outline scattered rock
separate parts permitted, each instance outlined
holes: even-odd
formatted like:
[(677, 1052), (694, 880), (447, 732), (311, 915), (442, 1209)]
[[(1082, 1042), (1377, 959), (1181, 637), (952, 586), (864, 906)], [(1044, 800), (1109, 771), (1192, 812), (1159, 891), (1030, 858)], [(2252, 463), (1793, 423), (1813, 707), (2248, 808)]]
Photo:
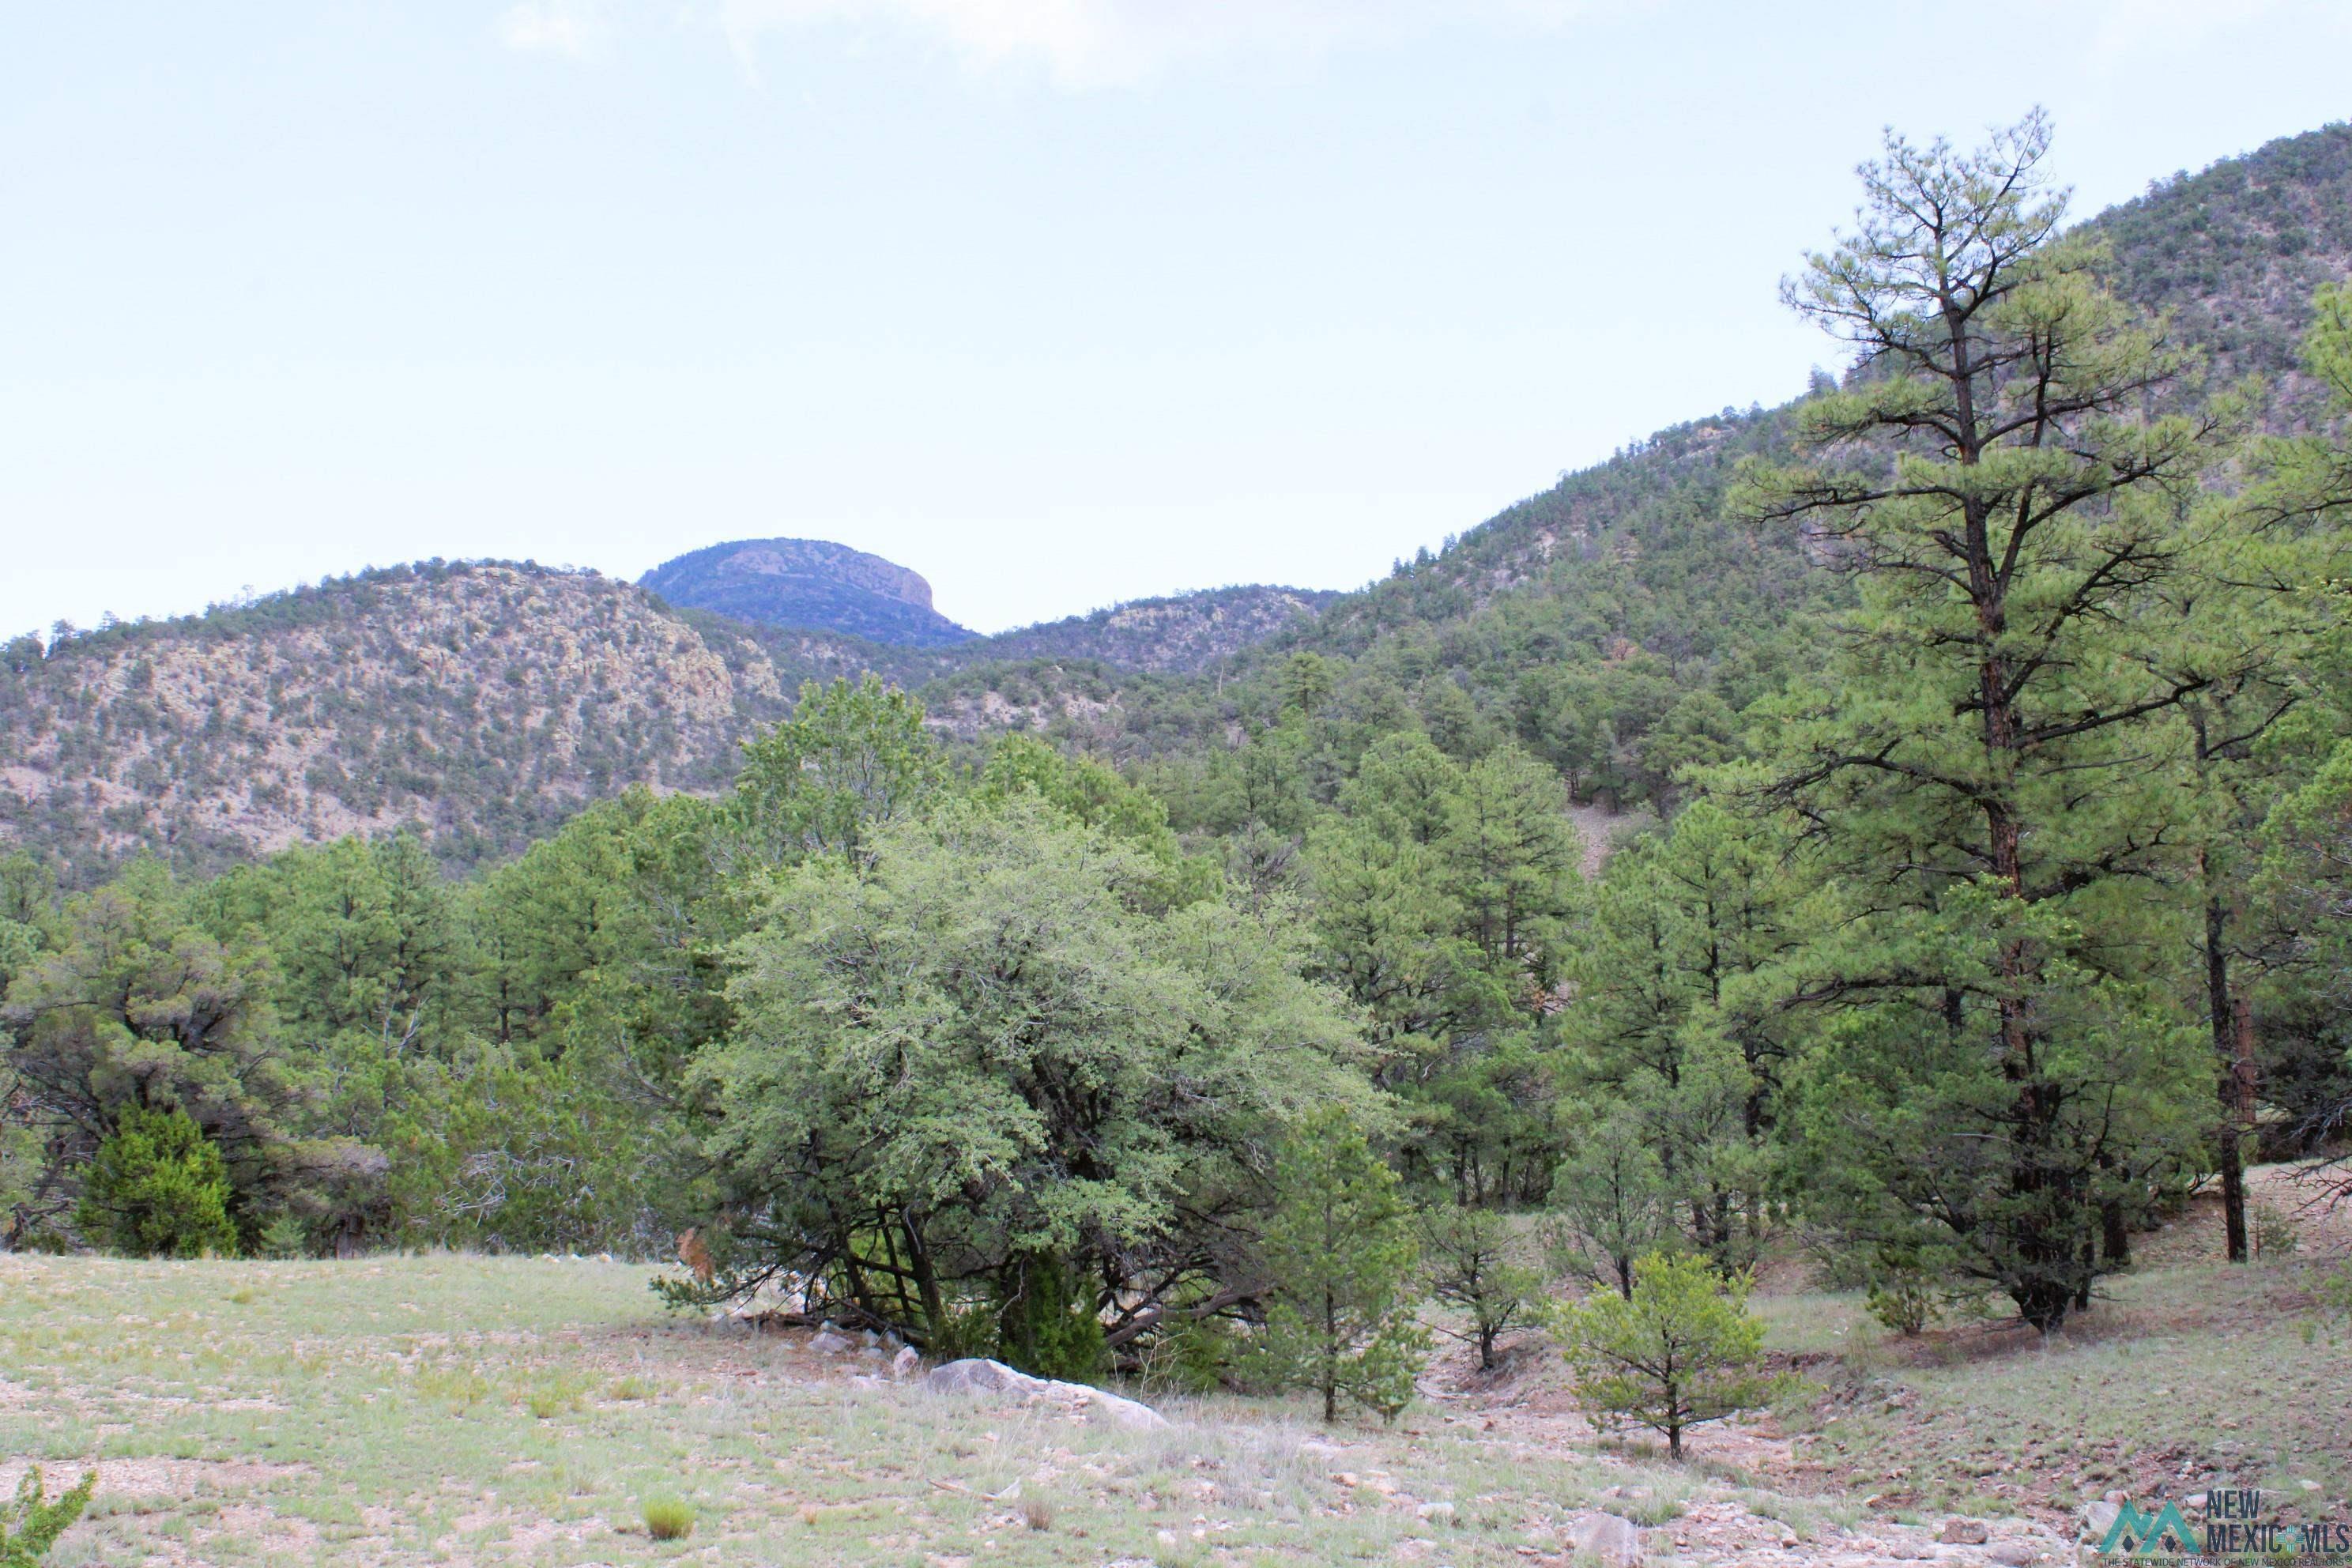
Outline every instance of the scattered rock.
[(1449, 1525), (1454, 1522), (1455, 1515), (1454, 1506), (1451, 1502), (1433, 1501), (1420, 1504), (1415, 1510), (1417, 1517), (1437, 1525)]
[(934, 1392), (1009, 1394), (1027, 1400), (1052, 1400), (1089, 1410), (1124, 1426), (1139, 1429), (1162, 1429), (1171, 1425), (1160, 1413), (1138, 1402), (1087, 1385), (1035, 1378), (992, 1360), (972, 1358), (952, 1362), (931, 1370), (925, 1377), (925, 1386)]
[(2082, 1512), (2082, 1537), (2095, 1545), (2102, 1543), (2119, 1515), (2122, 1500), (2111, 1492), (2108, 1499), (2084, 1504)]
[(1570, 1527), (1570, 1539), (1577, 1552), (1590, 1556), (1610, 1568), (1635, 1568), (1643, 1559), (1640, 1528), (1625, 1519), (1608, 1513), (1592, 1513), (1580, 1518)]
[(845, 1352), (850, 1348), (851, 1342), (828, 1329), (820, 1331), (810, 1340), (809, 1348), (816, 1353), (831, 1355)]
[(1041, 1394), (1048, 1387), (1045, 1381), (1019, 1372), (1001, 1363), (985, 1358), (968, 1358), (945, 1363), (929, 1371), (925, 1379), (925, 1386), (935, 1392), (1011, 1394), (1024, 1395)]
[(1164, 1429), (1171, 1425), (1160, 1413), (1140, 1403), (1097, 1389), (1063, 1384), (1051, 1385), (1057, 1390), (1073, 1391), (1086, 1403), (1117, 1424), (1134, 1429)]
[(890, 1363), (890, 1372), (893, 1378), (903, 1379), (912, 1375), (920, 1369), (920, 1356), (911, 1346), (902, 1346)]
[(1947, 1521), (1937, 1537), (1938, 1542), (1945, 1544), (1983, 1544), (1990, 1538), (1988, 1524), (1979, 1521), (1954, 1518)]
[(2024, 1568), (2039, 1560), (2042, 1553), (2032, 1542), (2021, 1539), (2011, 1539), (1993, 1544), (1987, 1553), (1989, 1561), (2007, 1568)]

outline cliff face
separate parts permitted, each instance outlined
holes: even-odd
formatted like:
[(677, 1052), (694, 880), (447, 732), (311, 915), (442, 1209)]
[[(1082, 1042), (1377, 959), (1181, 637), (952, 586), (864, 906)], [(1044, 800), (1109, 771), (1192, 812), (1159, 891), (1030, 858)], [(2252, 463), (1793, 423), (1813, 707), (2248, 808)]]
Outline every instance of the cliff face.
[(824, 541), (771, 539), (725, 542), (675, 558), (646, 574), (639, 584), (676, 605), (702, 609), (763, 626), (855, 635), (894, 646), (939, 648), (968, 640), (976, 635), (935, 612), (930, 585), (920, 574), (877, 556)]

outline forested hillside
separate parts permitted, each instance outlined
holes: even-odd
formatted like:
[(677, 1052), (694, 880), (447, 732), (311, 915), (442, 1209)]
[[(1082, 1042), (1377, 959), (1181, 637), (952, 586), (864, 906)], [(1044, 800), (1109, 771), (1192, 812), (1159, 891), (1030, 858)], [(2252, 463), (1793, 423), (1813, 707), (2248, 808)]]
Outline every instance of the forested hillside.
[[(1820, 657), (1816, 611), (1852, 604), (1852, 585), (1830, 568), (1835, 553), (1800, 522), (1758, 531), (1731, 520), (1725, 500), (1742, 458), (1791, 458), (1799, 404), (1770, 411), (1731, 409), (1657, 433), (1511, 508), (1241, 656), (1211, 694), (1095, 677), (1091, 699), (1060, 721), (1071, 741), (1135, 757), (1192, 749), (1240, 722), (1269, 719), (1279, 706), (1275, 668), (1298, 650), (1340, 661), (1339, 703), (1415, 709), (1432, 730), (1512, 736), (1562, 769), (1579, 797), (1613, 805), (1649, 797), (1683, 762), (1717, 753), (1728, 714)], [(2195, 355), (2158, 395), (2178, 405), (2244, 384), (2254, 388), (2256, 427), (2285, 434), (2326, 416), (2326, 391), (2302, 368), (2297, 351), (2319, 285), (2352, 277), (2352, 125), (2334, 124), (2150, 186), (2148, 194), (2079, 224), (2073, 236), (2101, 248), (2100, 270), (2122, 299), (2167, 319), (2169, 337)], [(973, 711), (988, 702), (981, 683), (1000, 680), (1009, 710), (1050, 717), (1053, 706), (1023, 698), (1069, 677), (1026, 666), (1004, 670), (978, 666), (957, 683), (957, 700)]]
[[(437, 563), (376, 571), (171, 622), (128, 624), (7, 645), (0, 661), (0, 842), (31, 851), (76, 880), (143, 848), (203, 871), (298, 843), (417, 828), (444, 864), (464, 868), (514, 856), (586, 805), (633, 784), (710, 793), (732, 778), (743, 739), (789, 711), (802, 681), (871, 674), (917, 688), (971, 664), (997, 668), (1009, 652), (1050, 652), (1100, 683), (1108, 659), (1129, 670), (1192, 669), (1272, 634), (1328, 596), (1253, 587), (1160, 600), (941, 648), (898, 646), (849, 634), (753, 624), (703, 609), (672, 607), (635, 587), (590, 574), (497, 563)], [(938, 723), (966, 740), (1003, 726), (1014, 710), (1001, 694), (963, 709), (943, 700)], [(1035, 712), (1040, 726), (1084, 709), (1058, 702)]]
[(1341, 596), (1336, 592), (1252, 584), (1129, 602), (1088, 614), (1001, 633), (961, 653), (958, 664), (982, 660), (1090, 660), (1129, 671), (1192, 674), (1312, 620), (1316, 612)]

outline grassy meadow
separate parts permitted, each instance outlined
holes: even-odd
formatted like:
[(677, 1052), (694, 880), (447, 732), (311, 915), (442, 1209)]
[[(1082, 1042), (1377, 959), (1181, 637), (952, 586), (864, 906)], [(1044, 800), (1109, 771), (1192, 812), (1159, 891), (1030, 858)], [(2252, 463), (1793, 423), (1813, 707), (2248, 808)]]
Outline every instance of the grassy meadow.
[[(1579, 1518), (1604, 1510), (1641, 1524), (1651, 1560), (1749, 1563), (1976, 1559), (1932, 1542), (1943, 1520), (1964, 1513), (2057, 1561), (2080, 1501), (2114, 1487), (2144, 1496), (2226, 1482), (2265, 1485), (2305, 1510), (2339, 1507), (2352, 1485), (2352, 1435), (2340, 1416), (2352, 1343), (2311, 1294), (2320, 1264), (2297, 1258), (2232, 1271), (2204, 1258), (2201, 1245), (2153, 1255), (2052, 1347), (1996, 1324), (1950, 1324), (1913, 1342), (1892, 1339), (1846, 1294), (1760, 1296), (1775, 1353), (1812, 1384), (1769, 1416), (1701, 1432), (1689, 1467), (1668, 1468), (1647, 1443), (1597, 1435), (1578, 1411), (1539, 1340), (1523, 1340), (1504, 1373), (1482, 1379), (1458, 1352), (1432, 1369), (1427, 1397), (1391, 1430), (1360, 1421), (1324, 1430), (1303, 1404), (1161, 1397), (1171, 1429), (1139, 1433), (1055, 1407), (994, 1405), (891, 1383), (878, 1356), (814, 1354), (802, 1332), (759, 1334), (667, 1313), (644, 1288), (651, 1270), (618, 1263), (420, 1255), (338, 1262), (129, 1262), (87, 1258), (0, 1257), (0, 1488), (13, 1489), (25, 1458), (43, 1465), (54, 1493), (96, 1462), (98, 1500), (49, 1560), (58, 1564), (739, 1563), (1251, 1565), (1360, 1562), (1457, 1564), (1570, 1561)], [(690, 1532), (658, 1540), (648, 1517)]]

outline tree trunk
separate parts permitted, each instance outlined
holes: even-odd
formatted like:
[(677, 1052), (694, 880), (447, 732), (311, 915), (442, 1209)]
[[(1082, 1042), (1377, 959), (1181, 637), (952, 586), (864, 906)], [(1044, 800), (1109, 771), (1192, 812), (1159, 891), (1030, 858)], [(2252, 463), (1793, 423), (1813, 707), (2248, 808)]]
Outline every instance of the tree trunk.
[(2215, 1145), (2221, 1180), (2227, 1259), (2240, 1264), (2249, 1260), (2250, 1251), (2242, 1148), (2242, 1089), (2252, 1087), (2242, 1082), (2233, 1021), (2238, 1014), (2231, 998), (2226, 941), (2228, 910), (2218, 891), (2211, 889), (2209, 871), (2204, 938), (2209, 1025), (2219, 1070), (2218, 1093), (2220, 1114)]
[(1331, 1291), (1324, 1291), (1325, 1322), (1323, 1386), (1323, 1419), (1326, 1425), (1337, 1423), (1337, 1369), (1339, 1352), (1337, 1324), (1336, 1303)]

